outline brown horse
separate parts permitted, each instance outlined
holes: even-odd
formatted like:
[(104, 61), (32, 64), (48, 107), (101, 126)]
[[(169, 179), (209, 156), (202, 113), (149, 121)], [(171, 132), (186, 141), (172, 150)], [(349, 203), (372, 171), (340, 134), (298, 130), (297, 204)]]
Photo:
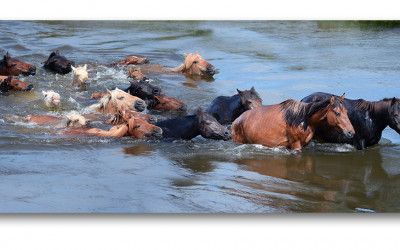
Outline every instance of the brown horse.
[(142, 112), (146, 107), (146, 102), (141, 99), (135, 96), (133, 96), (117, 88), (111, 91), (107, 89), (107, 94), (103, 96), (100, 100), (98, 104), (90, 106), (97, 111), (103, 113), (109, 113), (114, 114), (119, 111), (128, 110), (137, 111)]
[[(157, 122), (157, 118), (156, 117), (151, 115), (145, 114), (139, 112), (127, 110), (122, 111), (126, 113), (124, 116), (134, 117), (135, 118), (143, 120), (149, 123), (153, 123)], [(114, 115), (114, 116), (106, 122), (113, 125), (118, 125), (124, 123), (125, 121), (122, 114), (119, 112), (115, 114)]]
[(354, 130), (347, 116), (347, 112), (341, 100), (337, 100), (333, 97), (324, 99), (318, 102), (304, 103), (294, 100), (288, 100), (276, 105), (265, 106), (247, 111), (237, 118), (233, 123), (231, 129), (231, 134), (234, 141), (242, 143), (260, 144), (270, 148), (282, 146), (300, 152), (302, 147), (306, 146), (311, 141), (316, 129), (323, 119), (330, 113), (331, 120), (338, 123), (336, 127), (340, 127), (348, 137), (354, 137)]
[(29, 91), (33, 88), (33, 84), (16, 79), (12, 76), (0, 76), (0, 91), (5, 92), (12, 90), (13, 91)]
[(20, 60), (15, 58), (11, 58), (9, 53), (7, 52), (3, 59), (3, 60), (0, 61), (0, 75), (7, 76), (11, 75), (13, 76), (17, 76), (21, 74), (25, 76), (31, 75), (35, 75), (36, 73), (36, 68), (34, 65), (23, 62)]
[(128, 56), (130, 57), (127, 57), (123, 60), (110, 64), (110, 66), (116, 66), (133, 65), (140, 65), (149, 63), (149, 59), (144, 57)]
[(132, 78), (137, 81), (145, 81), (149, 79), (141, 72), (141, 68), (140, 67), (134, 68), (132, 68), (132, 67), (128, 69), (129, 77)]
[(147, 105), (149, 106), (147, 106), (149, 110), (168, 111), (183, 111), (183, 112), (187, 110), (187, 105), (184, 103), (172, 97), (168, 96), (162, 96), (154, 95), (153, 99), (148, 100)]

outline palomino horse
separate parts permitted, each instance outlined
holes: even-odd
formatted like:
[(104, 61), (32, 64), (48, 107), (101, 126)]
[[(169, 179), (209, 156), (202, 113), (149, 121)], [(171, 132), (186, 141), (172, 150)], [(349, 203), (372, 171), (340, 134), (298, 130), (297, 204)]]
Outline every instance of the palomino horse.
[(208, 113), (215, 117), (219, 123), (223, 124), (227, 124), (231, 123), (244, 112), (251, 109), (257, 108), (262, 106), (262, 100), (257, 93), (253, 87), (249, 90), (241, 91), (237, 89), (238, 94), (234, 95), (230, 97), (226, 96), (220, 96), (214, 99), (210, 105), (204, 110)]
[(337, 122), (336, 126), (341, 128), (343, 134), (349, 137), (354, 137), (354, 130), (347, 116), (347, 112), (341, 100), (333, 96), (330, 98), (326, 98), (318, 102), (304, 103), (294, 100), (288, 100), (276, 105), (265, 106), (247, 111), (237, 118), (233, 123), (231, 128), (231, 132), (233, 140), (240, 143), (260, 144), (267, 147), (278, 147), (282, 146), (300, 152), (302, 147), (306, 146), (311, 140), (317, 127), (330, 112), (339, 119), (333, 119)]
[(225, 140), (225, 141), (230, 139), (230, 134), (228, 130), (222, 125), (218, 123), (216, 119), (209, 114), (204, 111), (200, 109), (193, 115), (191, 115), (165, 120), (154, 124), (159, 127), (163, 130), (163, 138), (169, 140), (176, 140), (180, 139), (189, 140), (199, 135), (205, 138), (213, 139), (218, 140)]
[(75, 68), (76, 67), (71, 66), (73, 73), (73, 84), (74, 86), (77, 85), (77, 87), (83, 87), (86, 85), (88, 78), (87, 65), (85, 64), (84, 66)]
[(152, 65), (145, 67), (146, 73), (156, 71), (154, 72), (169, 73), (180, 73), (189, 75), (208, 76), (213, 76), (216, 72), (214, 66), (208, 62), (196, 52), (196, 54), (188, 54), (184, 53), (185, 55), (185, 59), (183, 63), (176, 68), (172, 68), (164, 67), (160, 65)]
[(12, 76), (17, 76), (21, 74), (25, 76), (31, 75), (35, 75), (36, 73), (36, 67), (33, 65), (23, 62), (20, 60), (15, 58), (11, 58), (8, 52), (7, 52), (3, 59), (3, 60), (0, 61), (0, 75), (7, 76), (11, 75)]
[[(355, 146), (359, 150), (365, 149), (367, 147), (377, 144), (381, 138), (383, 130), (388, 126), (400, 134), (400, 99), (394, 98), (385, 99), (373, 102), (362, 100), (364, 99), (353, 100), (345, 98), (343, 102), (348, 111), (348, 116), (355, 130), (355, 134), (353, 138), (349, 138), (344, 135), (335, 129), (324, 120), (316, 130), (316, 135), (322, 139), (323, 141), (335, 143), (347, 143)], [(331, 94), (318, 92), (305, 97), (302, 101), (305, 102), (317, 101)]]
[(44, 101), (46, 106), (49, 107), (54, 107), (59, 106), (60, 102), (60, 94), (53, 91), (54, 90), (49, 90), (47, 91), (42, 91), (42, 95), (44, 96)]
[(130, 57), (127, 57), (123, 60), (116, 62), (113, 63), (108, 66), (116, 66), (133, 65), (138, 65), (147, 64), (150, 62), (148, 58), (142, 57), (132, 56), (128, 56)]
[(107, 94), (103, 96), (100, 100), (98, 104), (95, 104), (90, 107), (97, 111), (103, 113), (109, 113), (114, 114), (120, 111), (126, 110), (139, 111), (139, 112), (144, 111), (146, 107), (146, 102), (141, 99), (135, 96), (133, 96), (117, 88), (111, 91), (107, 89)]
[(65, 56), (60, 55), (58, 49), (56, 52), (52, 52), (48, 58), (44, 63), (43, 61), (43, 68), (60, 74), (66, 74), (72, 71), (72, 67), (70, 67), (75, 65), (74, 61), (67, 60)]
[(2, 92), (6, 92), (11, 90), (14, 91), (29, 91), (33, 88), (33, 84), (16, 79), (12, 76), (0, 76), (0, 91)]

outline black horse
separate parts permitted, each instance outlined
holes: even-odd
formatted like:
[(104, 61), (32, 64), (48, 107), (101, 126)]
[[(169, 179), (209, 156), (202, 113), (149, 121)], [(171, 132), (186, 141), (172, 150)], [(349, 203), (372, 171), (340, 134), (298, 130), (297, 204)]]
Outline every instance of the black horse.
[(225, 141), (230, 139), (230, 132), (224, 126), (217, 122), (215, 118), (199, 108), (194, 115), (189, 115), (181, 117), (174, 118), (162, 121), (155, 124), (163, 130), (163, 138), (169, 140), (176, 140), (180, 139), (189, 140), (199, 135), (205, 138), (217, 140), (225, 140)]
[[(359, 150), (364, 149), (369, 146), (377, 144), (381, 138), (383, 130), (388, 126), (400, 134), (400, 99), (394, 98), (384, 99), (380, 101), (372, 102), (361, 99), (355, 100), (344, 98), (343, 102), (346, 108), (347, 108), (348, 116), (355, 130), (355, 134), (353, 138), (348, 138), (331, 127), (324, 120), (316, 130), (316, 135), (324, 141), (334, 143), (347, 143), (355, 146)], [(303, 102), (310, 102), (317, 101), (332, 95), (332, 94), (317, 92), (306, 97), (301, 100)]]
[(215, 117), (219, 123), (224, 124), (232, 123), (239, 116), (246, 111), (252, 109), (262, 106), (262, 100), (257, 93), (253, 87), (249, 90), (241, 91), (237, 89), (238, 94), (231, 96), (220, 96), (214, 99), (210, 105), (204, 110), (208, 113)]
[(73, 61), (67, 60), (65, 56), (60, 55), (58, 49), (56, 52), (52, 52), (48, 58), (44, 63), (43, 61), (44, 66), (43, 67), (48, 70), (61, 74), (66, 74), (72, 71), (72, 70), (71, 66), (75, 66), (75, 62)]
[(159, 96), (164, 95), (159, 87), (154, 86), (149, 83), (145, 81), (130, 81), (130, 86), (126, 89), (123, 91), (127, 92), (144, 100), (153, 100), (155, 95)]

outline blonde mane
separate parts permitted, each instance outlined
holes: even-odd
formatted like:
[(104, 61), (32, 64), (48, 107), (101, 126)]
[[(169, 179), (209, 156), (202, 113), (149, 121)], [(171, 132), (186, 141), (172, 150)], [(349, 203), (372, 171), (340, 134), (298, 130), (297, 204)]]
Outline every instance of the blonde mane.
[(184, 73), (184, 72), (192, 67), (193, 63), (198, 55), (190, 53), (190, 54), (187, 55), (184, 62), (179, 66), (173, 69), (176, 72), (180, 72)]

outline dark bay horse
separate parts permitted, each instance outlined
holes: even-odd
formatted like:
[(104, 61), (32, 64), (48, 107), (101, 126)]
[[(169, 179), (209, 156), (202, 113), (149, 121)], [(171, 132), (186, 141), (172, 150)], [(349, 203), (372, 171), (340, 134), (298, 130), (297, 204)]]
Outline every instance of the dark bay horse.
[(302, 147), (306, 146), (311, 141), (316, 129), (321, 122), (330, 112), (335, 116), (342, 117), (334, 121), (344, 124), (340, 124), (346, 136), (351, 137), (354, 135), (354, 130), (346, 114), (344, 107), (339, 99), (332, 96), (331, 98), (325, 98), (318, 102), (304, 103), (294, 100), (288, 100), (279, 104), (266, 106), (246, 111), (234, 121), (231, 128), (231, 132), (233, 140), (240, 143), (260, 144), (267, 147), (277, 147), (282, 146), (300, 152)]
[(215, 117), (219, 123), (223, 124), (227, 124), (231, 123), (244, 112), (251, 109), (257, 108), (262, 106), (262, 100), (257, 93), (253, 87), (249, 90), (239, 91), (241, 90), (237, 89), (238, 94), (231, 96), (220, 96), (214, 99), (210, 105), (205, 109), (205, 111)]
[(70, 66), (75, 66), (75, 65), (74, 61), (69, 60), (64, 56), (60, 55), (59, 51), (57, 50), (56, 52), (52, 52), (48, 58), (44, 63), (43, 61), (43, 68), (60, 74), (66, 74), (72, 71), (72, 67)]
[(0, 76), (0, 90), (1, 92), (14, 91), (29, 91), (33, 88), (33, 84), (16, 79), (12, 76)]
[(20, 60), (15, 58), (11, 58), (10, 54), (7, 52), (6, 54), (0, 62), (0, 75), (5, 76), (9, 76), (9, 75), (13, 76), (17, 76), (21, 74), (25, 76), (31, 75), (35, 75), (36, 73), (36, 68), (34, 65), (26, 63)]
[[(365, 149), (367, 147), (377, 144), (381, 138), (383, 130), (388, 126), (400, 134), (400, 99), (395, 98), (385, 99), (373, 102), (362, 100), (364, 99), (353, 100), (345, 98), (343, 102), (348, 112), (348, 116), (355, 130), (355, 134), (353, 138), (349, 138), (340, 133), (324, 121), (321, 124), (316, 131), (316, 135), (322, 139), (323, 141), (335, 143), (347, 143), (355, 146), (359, 150)], [(303, 102), (311, 102), (323, 99), (327, 96), (331, 96), (331, 94), (318, 92), (310, 95), (302, 99)]]
[(184, 103), (172, 97), (167, 96), (163, 93), (159, 87), (156, 87), (147, 82), (138, 81), (136, 82), (132, 82), (129, 88), (125, 89), (125, 92), (127, 92), (134, 96), (136, 96), (146, 101), (147, 109), (151, 110), (166, 111), (186, 111), (188, 106)]
[(230, 134), (228, 130), (222, 125), (218, 123), (216, 119), (209, 114), (204, 111), (200, 109), (193, 115), (191, 115), (180, 117), (174, 118), (162, 121), (155, 124), (163, 130), (163, 138), (169, 140), (176, 140), (180, 139), (189, 140), (199, 135), (205, 138), (213, 139), (218, 140), (225, 140), (225, 141), (230, 139)]

